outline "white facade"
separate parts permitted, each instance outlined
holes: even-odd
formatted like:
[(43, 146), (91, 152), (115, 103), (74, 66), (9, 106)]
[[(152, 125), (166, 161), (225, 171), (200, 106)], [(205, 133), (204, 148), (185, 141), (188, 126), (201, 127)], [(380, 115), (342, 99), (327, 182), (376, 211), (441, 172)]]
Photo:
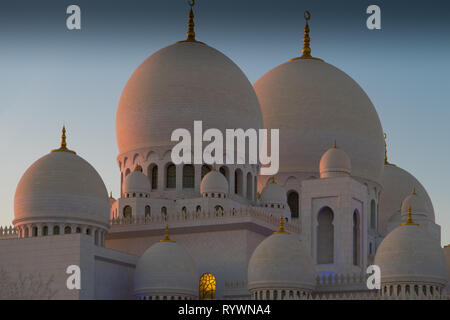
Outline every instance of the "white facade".
[[(408, 172), (383, 161), (383, 131), (376, 110), (369, 98), (353, 79), (335, 67), (306, 55), (290, 61), (270, 71), (252, 86), (241, 70), (228, 58), (218, 51), (194, 39), (192, 33), (188, 39), (159, 50), (136, 69), (124, 89), (118, 107), (116, 123), (120, 193), (117, 199), (108, 196), (102, 180), (94, 168), (67, 148), (64, 130), (60, 147), (37, 161), (24, 174), (16, 191), (14, 228), (0, 228), (0, 276), (8, 276), (9, 281), (0, 292), (1, 298), (112, 299), (172, 300), (179, 299), (332, 299), (446, 298), (447, 275), (444, 269), (450, 265), (448, 248), (440, 249), (440, 227), (435, 222), (435, 213), (426, 190)], [(171, 153), (174, 143), (170, 141), (171, 132), (178, 128), (192, 129), (194, 120), (203, 120), (204, 129), (265, 128), (280, 128), (280, 171), (274, 177), (260, 176), (260, 164), (172, 164)], [(382, 263), (381, 281), (384, 286), (401, 286), (395, 295), (368, 289), (366, 268), (375, 261)], [(427, 289), (407, 296), (403, 275), (410, 280), (424, 275), (423, 260), (414, 260), (416, 250), (440, 268), (426, 270), (423, 284)], [(30, 286), (37, 284), (30, 276), (38, 274), (49, 283), (42, 287), (39, 296), (27, 296), (25, 292), (10, 292), (25, 276)], [(79, 266), (81, 271), (81, 289), (68, 289), (66, 269), (71, 265)], [(415, 232), (404, 231), (412, 225), (411, 218), (421, 225), (417, 229), (427, 246), (410, 246)], [(405, 273), (392, 278), (390, 267)], [(399, 259), (391, 266), (388, 258), (393, 256)], [(398, 237), (403, 241), (388, 240)]]

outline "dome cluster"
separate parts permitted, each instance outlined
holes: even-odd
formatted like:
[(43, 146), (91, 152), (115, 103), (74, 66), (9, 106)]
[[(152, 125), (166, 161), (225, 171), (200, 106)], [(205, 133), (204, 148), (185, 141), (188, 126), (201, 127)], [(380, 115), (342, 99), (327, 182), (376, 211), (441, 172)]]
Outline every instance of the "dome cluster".
[[(434, 209), (426, 190), (413, 176), (383, 159), (383, 130), (376, 110), (366, 93), (349, 75), (311, 54), (308, 23), (305, 29), (303, 55), (280, 65), (265, 74), (252, 86), (240, 68), (221, 52), (195, 39), (192, 7), (187, 39), (168, 46), (151, 55), (133, 72), (121, 95), (116, 116), (116, 135), (119, 152), (118, 162), (121, 172), (121, 194), (118, 200), (108, 196), (103, 180), (90, 164), (67, 148), (64, 127), (61, 147), (39, 159), (24, 173), (17, 187), (14, 202), (14, 224), (21, 237), (82, 233), (93, 237), (96, 244), (104, 245), (104, 237), (110, 226), (110, 214), (123, 230), (133, 223), (165, 223), (173, 217), (196, 225), (186, 232), (200, 233), (211, 220), (220, 217), (213, 229), (226, 232), (236, 227), (244, 229), (258, 219), (258, 238), (253, 239), (253, 229), (244, 230), (247, 243), (242, 244), (246, 252), (256, 246), (248, 263), (247, 274), (248, 291), (253, 299), (310, 299), (316, 287), (316, 273), (345, 269), (364, 271), (369, 255), (381, 269), (382, 292), (383, 297), (440, 296), (447, 281), (445, 258), (439, 242), (429, 234), (428, 229), (415, 222), (434, 222)], [(171, 158), (171, 149), (175, 143), (171, 138), (173, 130), (183, 128), (193, 132), (193, 123), (202, 120), (203, 131), (212, 128), (224, 133), (228, 129), (280, 129), (280, 185), (273, 176), (262, 188), (258, 200), (257, 187), (260, 164), (223, 164), (219, 171), (200, 164), (174, 164)], [(165, 238), (147, 249), (138, 260), (134, 277), (134, 295), (141, 300), (183, 300), (199, 298), (199, 276), (196, 264), (189, 251), (169, 238), (167, 224)], [(284, 230), (285, 221), (295, 217), (302, 225), (303, 237)], [(266, 234), (275, 216), (280, 218), (280, 229), (255, 245), (261, 234)], [(144, 224), (128, 233), (149, 231)], [(353, 252), (335, 252), (338, 244)], [(214, 289), (204, 296), (215, 298), (215, 277)], [(399, 226), (387, 233), (394, 220)], [(181, 215), (170, 212), (181, 209)], [(335, 138), (334, 147), (328, 147)], [(384, 237), (377, 250), (376, 245)]]

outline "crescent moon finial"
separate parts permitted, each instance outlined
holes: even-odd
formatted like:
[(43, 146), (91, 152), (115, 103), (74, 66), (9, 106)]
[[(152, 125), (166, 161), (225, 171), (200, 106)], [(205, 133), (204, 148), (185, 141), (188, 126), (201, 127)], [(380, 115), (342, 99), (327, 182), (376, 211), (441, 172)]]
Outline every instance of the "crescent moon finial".
[(189, 6), (192, 7), (195, 5), (195, 0), (192, 0), (188, 1)]
[(311, 16), (310, 12), (306, 10), (304, 13), (304, 17), (306, 21), (309, 21), (311, 17)]

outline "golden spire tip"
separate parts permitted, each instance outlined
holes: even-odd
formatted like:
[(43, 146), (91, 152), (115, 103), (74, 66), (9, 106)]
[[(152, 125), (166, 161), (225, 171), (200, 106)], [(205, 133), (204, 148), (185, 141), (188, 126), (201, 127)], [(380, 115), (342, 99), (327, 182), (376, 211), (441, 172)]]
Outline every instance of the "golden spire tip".
[(290, 234), (289, 232), (285, 231), (284, 226), (284, 217), (282, 214), (280, 217), (280, 224), (279, 231), (273, 233), (276, 234)]
[(168, 224), (166, 224), (165, 231), (165, 235), (163, 240), (160, 240), (160, 242), (176, 242), (172, 240), (171, 240), (169, 236), (169, 231)]
[(190, 11), (188, 17), (188, 26), (187, 39), (185, 40), (179, 41), (176, 43), (185, 42), (194, 42), (198, 43), (203, 44), (203, 43), (196, 40), (195, 37), (195, 33), (194, 29), (195, 25), (194, 20), (194, 15), (193, 8), (195, 5), (195, 0), (191, 0), (187, 2), (190, 7)]
[(403, 226), (406, 225), (413, 225), (418, 226), (419, 224), (413, 222), (412, 215), (412, 209), (411, 205), (409, 205), (408, 210), (408, 216), (407, 221), (408, 222), (400, 224)]
[(70, 150), (67, 148), (66, 137), (66, 129), (64, 124), (62, 130), (61, 143), (60, 148), (52, 150), (51, 152), (67, 152), (71, 153), (76, 154), (74, 151)]
[(333, 148), (337, 148), (337, 142), (335, 138)]
[(289, 61), (291, 61), (299, 59), (312, 59), (316, 60), (323, 61), (322, 59), (314, 57), (311, 56), (310, 39), (310, 38), (309, 34), (310, 30), (308, 22), (310, 20), (311, 16), (311, 15), (309, 11), (305, 11), (304, 13), (305, 23), (304, 33), (303, 42), (304, 44), (302, 50), (302, 55), (299, 57), (294, 58)]

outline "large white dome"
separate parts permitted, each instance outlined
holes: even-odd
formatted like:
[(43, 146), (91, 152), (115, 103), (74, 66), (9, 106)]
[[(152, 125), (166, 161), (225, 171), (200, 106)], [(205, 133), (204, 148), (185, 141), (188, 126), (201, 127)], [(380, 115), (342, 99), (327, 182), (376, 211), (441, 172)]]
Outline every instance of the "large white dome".
[(396, 228), (385, 237), (377, 250), (375, 258), (375, 265), (379, 266), (381, 270), (381, 282), (419, 282), (434, 283), (444, 285), (447, 281), (447, 274), (445, 258), (443, 251), (438, 241), (432, 237), (425, 229), (415, 225), (404, 225)]
[(368, 96), (352, 78), (337, 68), (323, 61), (312, 59), (297, 59), (283, 64), (271, 70), (261, 77), (254, 85), (261, 107), (263, 117), (264, 127), (268, 129), (280, 129), (280, 172), (318, 172), (320, 159), (324, 152), (329, 149), (330, 142), (336, 139), (342, 149), (346, 151), (352, 162), (352, 175), (380, 183), (383, 167), (384, 141), (382, 127), (377, 113)]
[(69, 222), (74, 221), (81, 223), (95, 223), (109, 228), (109, 213), (110, 209), (107, 190), (99, 174), (89, 163), (74, 153), (68, 152), (53, 152), (42, 157), (32, 164), (23, 175), (18, 184), (14, 200), (14, 224), (25, 222), (61, 221)]
[(421, 196), (426, 202), (426, 206), (428, 210), (428, 218), (433, 221), (435, 220), (434, 209), (430, 198), (427, 192), (420, 182), (406, 170), (391, 164), (385, 165), (382, 177), (382, 182), (383, 190), (380, 197), (379, 204), (379, 231), (385, 234), (389, 218), (395, 213), (399, 213), (401, 208), (402, 203), (406, 196), (410, 194), (415, 187), (417, 194)]
[(198, 292), (198, 282), (199, 280), (195, 264), (192, 258), (183, 247), (174, 242), (164, 241), (155, 244), (145, 251), (139, 260), (136, 267), (134, 285), (134, 291), (136, 296), (150, 296), (155, 295), (159, 296), (163, 295), (172, 296), (184, 296), (193, 298), (197, 296)]
[(237, 128), (262, 128), (262, 116), (256, 95), (251, 84), (239, 67), (219, 51), (209, 46), (199, 42), (180, 42), (161, 49), (145, 60), (134, 72), (128, 81), (122, 93), (116, 115), (116, 132), (119, 151), (121, 153), (141, 148), (171, 145), (175, 143), (170, 141), (172, 130), (179, 128), (186, 128), (193, 134), (193, 120), (203, 120), (203, 130), (210, 128), (216, 128), (221, 130)]
[(250, 290), (276, 288), (284, 288), (303, 289), (312, 290), (315, 285), (315, 266), (309, 253), (301, 241), (289, 234), (285, 233), (275, 233), (261, 242), (255, 250), (250, 259), (248, 267), (248, 287)]

